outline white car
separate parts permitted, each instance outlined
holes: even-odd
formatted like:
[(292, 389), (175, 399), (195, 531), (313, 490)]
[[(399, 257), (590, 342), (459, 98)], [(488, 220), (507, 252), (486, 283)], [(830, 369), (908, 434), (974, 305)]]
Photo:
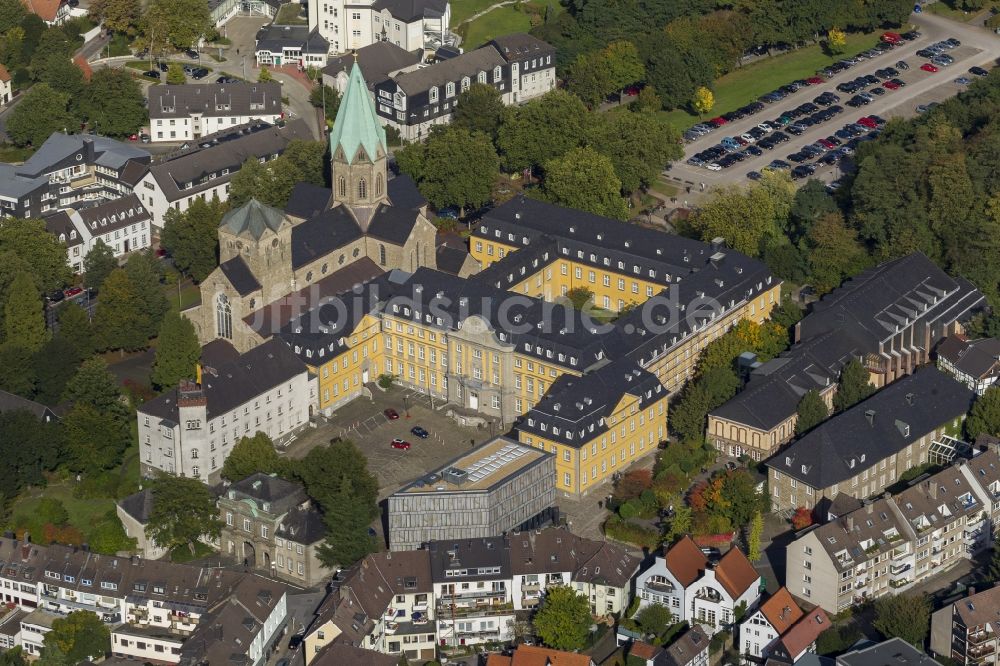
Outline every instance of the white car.
[(711, 171), (721, 171), (722, 169), (721, 164), (720, 166), (717, 162), (713, 162), (706, 165), (706, 168)]
[(770, 123), (764, 122), (757, 125), (758, 128), (764, 131), (769, 133), (774, 131), (774, 127)]
[(746, 141), (750, 144), (754, 144), (756, 142), (756, 138), (752, 136), (752, 135), (748, 133), (743, 134), (739, 137)]

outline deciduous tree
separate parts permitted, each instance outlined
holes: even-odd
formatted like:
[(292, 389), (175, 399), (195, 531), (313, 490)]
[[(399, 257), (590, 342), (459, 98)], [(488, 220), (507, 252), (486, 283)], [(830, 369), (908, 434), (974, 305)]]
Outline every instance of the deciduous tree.
[[(28, 220), (9, 217), (0, 219), (0, 258), (3, 262), (0, 266), (0, 285), (8, 285), (18, 270), (24, 269), (29, 271), (35, 280), (35, 284), (39, 292), (47, 292), (61, 288), (70, 281), (71, 273), (66, 262), (66, 248), (55, 235), (48, 233), (45, 228), (45, 223), (39, 220)], [(23, 100), (14, 111), (23, 107)], [(13, 266), (17, 269), (8, 272)]]
[(757, 511), (754, 515), (751, 523), (748, 538), (748, 559), (753, 562), (760, 560), (761, 556), (761, 540), (763, 532), (763, 520), (761, 512)]
[(669, 162), (682, 156), (680, 137), (677, 130), (654, 114), (640, 113), (599, 114), (594, 118), (588, 132), (588, 142), (596, 151), (609, 158), (625, 192), (633, 192), (654, 182)]
[(582, 101), (571, 93), (557, 89), (520, 107), (506, 107), (497, 138), (497, 144), (505, 169), (513, 172), (535, 167), (565, 154), (571, 149), (580, 145), (589, 120), (588, 112)]
[(84, 120), (88, 122), (91, 130), (98, 134), (116, 137), (126, 137), (139, 131), (148, 121), (148, 115), (141, 87), (125, 69), (103, 68), (95, 71), (87, 85), (83, 88), (77, 107)]
[(791, 522), (794, 530), (798, 531), (806, 528), (813, 524), (812, 511), (805, 507), (798, 507), (795, 511), (791, 519)]
[(30, 353), (38, 352), (49, 336), (45, 323), (42, 300), (30, 275), (22, 271), (16, 276), (4, 295), (4, 341), (22, 346)]
[(153, 323), (144, 309), (140, 294), (124, 269), (115, 269), (106, 280), (95, 312), (94, 325), (96, 336), (100, 349), (134, 351), (147, 347)]
[(162, 548), (170, 549), (186, 545), (194, 555), (195, 544), (203, 537), (209, 540), (218, 538), (222, 527), (215, 504), (215, 497), (206, 485), (196, 478), (165, 475), (152, 481), (151, 488), (153, 502), (145, 532), (147, 537)]
[(187, 210), (183, 212), (170, 208), (164, 217), (164, 227), (161, 239), (162, 244), (170, 253), (177, 268), (190, 276), (197, 282), (204, 280), (218, 265), (218, 228), (226, 207), (214, 196), (208, 202), (196, 197)]
[(81, 359), (89, 357), (96, 349), (94, 334), (88, 313), (81, 306), (74, 302), (70, 302), (61, 305), (58, 317), (60, 336), (64, 342), (75, 347), (76, 355)]
[(166, 83), (173, 85), (186, 84), (186, 74), (181, 64), (176, 62), (172, 62), (168, 64), (168, 68), (166, 74)]
[(421, 176), (418, 184), (422, 193), (437, 208), (456, 206), (461, 209), (460, 215), (464, 214), (464, 209), (469, 207), (476, 208), (489, 201), (494, 183), (499, 175), (499, 159), (488, 137), (480, 133), (471, 133), (467, 130), (450, 126), (434, 130), (427, 139)]
[(72, 611), (65, 618), (58, 618), (53, 621), (51, 630), (44, 635), (43, 654), (54, 648), (64, 655), (67, 664), (74, 664), (92, 659), (103, 658), (111, 649), (110, 630), (93, 611)]
[(288, 465), (285, 460), (279, 457), (270, 438), (265, 433), (257, 432), (251, 437), (243, 437), (235, 445), (229, 456), (225, 459), (221, 473), (222, 477), (231, 482), (239, 481), (255, 473), (276, 474), (283, 476), (289, 475)]
[(99, 291), (107, 278), (114, 269), (118, 267), (118, 262), (111, 247), (106, 244), (102, 239), (98, 238), (88, 253), (83, 263), (84, 273), (84, 282), (87, 287)]
[(309, 99), (312, 106), (318, 109), (323, 109), (325, 105), (325, 116), (328, 124), (332, 124), (336, 117), (340, 105), (341, 97), (338, 91), (334, 88), (325, 84), (313, 86)]
[(70, 99), (68, 94), (56, 91), (48, 83), (39, 83), (32, 87), (10, 113), (7, 120), (6, 129), (7, 133), (15, 144), (21, 146), (31, 145), (38, 147), (51, 135), (56, 132), (64, 132), (75, 126), (76, 120), (67, 110)]
[(987, 434), (1000, 437), (1000, 387), (990, 386), (982, 395), (978, 397), (973, 405), (965, 424), (965, 429), (970, 441), (972, 441), (981, 434)]
[(322, 562), (328, 566), (348, 567), (356, 562), (375, 549), (375, 543), (368, 531), (371, 520), (365, 506), (357, 501), (351, 479), (344, 473), (332, 479), (337, 484), (325, 496), (323, 503), (324, 511), (324, 521), (328, 529), (327, 537), (319, 549), (318, 554)]
[(626, 201), (621, 195), (621, 180), (617, 177), (610, 159), (589, 147), (573, 149), (561, 157), (554, 158), (545, 163), (545, 177), (543, 187), (544, 198), (552, 203), (616, 219), (624, 220), (628, 218), (628, 209)]
[(211, 29), (210, 15), (207, 4), (198, 0), (151, 0), (146, 6), (140, 24), (141, 29), (146, 39), (156, 47), (167, 42), (177, 48), (189, 48), (195, 45), (199, 39)]
[(661, 603), (652, 603), (642, 607), (636, 615), (635, 618), (645, 634), (651, 634), (657, 638), (663, 635), (671, 625), (675, 623), (676, 619), (674, 615), (667, 606)]
[(172, 310), (165, 316), (159, 332), (154, 363), (151, 376), (154, 386), (162, 391), (177, 386), (182, 379), (194, 379), (196, 365), (201, 353), (201, 349), (193, 323), (186, 317)]
[(0, 34), (4, 34), (19, 25), (27, 13), (24, 3), (19, 0), (0, 0)]
[(888, 595), (878, 598), (875, 602), (875, 618), (873, 624), (886, 638), (898, 637), (919, 649), (923, 649), (925, 639), (929, 631), (931, 603), (927, 595), (906, 594), (902, 595)]
[(122, 454), (130, 443), (130, 438), (127, 427), (123, 428), (121, 423), (111, 420), (91, 405), (77, 403), (63, 419), (68, 468), (77, 473), (96, 474), (120, 464)]
[(839, 385), (833, 400), (835, 410), (842, 411), (858, 403), (872, 395), (876, 389), (870, 382), (870, 373), (857, 358), (852, 358), (841, 370)]
[(477, 82), (471, 84), (469, 88), (459, 94), (456, 107), (452, 119), (452, 125), (463, 128), (471, 132), (480, 132), (491, 139), (495, 139), (502, 117), (504, 107), (499, 90), (490, 85)]
[(533, 624), (544, 645), (555, 649), (570, 651), (582, 649), (585, 645), (592, 621), (589, 600), (584, 596), (578, 594), (573, 588), (566, 586), (555, 586), (547, 588), (540, 608), (534, 617)]
[(843, 52), (846, 45), (846, 33), (835, 27), (831, 27), (827, 33), (827, 45), (830, 51), (838, 54)]
[(819, 394), (816, 390), (810, 390), (804, 394), (797, 407), (797, 418), (795, 430), (796, 434), (799, 435), (806, 433), (827, 418), (829, 411)]
[(133, 34), (138, 24), (141, 12), (140, 0), (95, 0), (90, 6), (90, 15), (100, 18), (108, 29), (118, 33)]
[(699, 86), (695, 91), (691, 104), (695, 112), (701, 117), (710, 112), (714, 106), (715, 100), (713, 92), (708, 88), (704, 86)]

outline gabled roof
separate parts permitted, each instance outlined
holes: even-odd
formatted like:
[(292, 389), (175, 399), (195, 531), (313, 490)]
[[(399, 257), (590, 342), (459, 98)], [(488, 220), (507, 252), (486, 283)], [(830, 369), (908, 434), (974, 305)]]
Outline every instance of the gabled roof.
[[(509, 662), (510, 666), (589, 666), (593, 663), (588, 655), (561, 651), (539, 646), (525, 645), (521, 644), (512, 654)], [(487, 662), (488, 666), (492, 666), (496, 663), (504, 663), (491, 660)]]
[(792, 625), (805, 615), (787, 589), (783, 586), (760, 606), (760, 611), (775, 630), (779, 636), (783, 635)]
[(55, 20), (63, 0), (21, 0), (28, 11), (36, 15), (44, 21), (51, 23)]
[(387, 9), (394, 19), (404, 22), (409, 23), (422, 18), (438, 18), (443, 16), (448, 6), (447, 0), (376, 0), (372, 6), (373, 10), (380, 11)]
[(310, 663), (314, 666), (342, 666), (347, 663), (353, 666), (398, 666), (399, 661), (398, 657), (356, 647), (344, 642), (334, 642), (323, 649)]
[(147, 487), (140, 491), (124, 498), (118, 501), (118, 505), (130, 516), (141, 524), (147, 523), (153, 507), (153, 497), (152, 490)]
[(241, 296), (245, 296), (261, 288), (261, 286), (247, 265), (242, 257), (238, 255), (225, 262), (221, 263), (219, 267), (232, 285)]
[(760, 576), (742, 551), (737, 548), (731, 548), (722, 558), (715, 568), (716, 577), (734, 600), (742, 595), (750, 586), (758, 581)]
[(963, 336), (951, 336), (943, 341), (937, 351), (938, 357), (946, 359), (960, 371), (977, 379), (996, 374), (1000, 371), (1000, 340), (993, 338), (986, 338), (975, 340), (969, 340)]
[(39, 419), (45, 421), (49, 421), (55, 418), (55, 414), (49, 407), (3, 390), (0, 390), (0, 413), (21, 410), (29, 412)]
[(699, 578), (701, 574), (708, 565), (708, 561), (706, 557), (690, 537), (686, 535), (668, 549), (664, 556), (666, 566), (681, 586), (686, 588)]
[[(371, 86), (387, 79), (394, 72), (417, 65), (421, 62), (420, 52), (409, 52), (388, 41), (377, 41), (360, 49), (356, 53), (358, 64), (367, 83)], [(323, 70), (324, 75), (335, 77), (342, 72), (350, 73), (354, 60), (353, 53), (330, 59), (328, 65)]]
[(708, 649), (709, 639), (700, 625), (696, 624), (666, 648), (666, 654), (661, 658), (663, 666), (684, 666), (690, 663), (700, 654)]
[(6, 67), (2, 64), (0, 64), (0, 81), (7, 82), (13, 80), (9, 72)]
[(387, 143), (385, 131), (378, 118), (374, 104), (359, 66), (355, 63), (351, 71), (330, 136), (331, 155), (335, 155), (339, 147), (343, 152), (345, 160), (350, 164), (357, 156), (359, 148), (363, 148), (368, 158), (374, 160), (380, 153), (384, 156), (387, 152)]
[(816, 608), (807, 613), (789, 630), (780, 638), (780, 644), (790, 658), (794, 659), (816, 641), (819, 635), (831, 627), (831, 623), (823, 608)]

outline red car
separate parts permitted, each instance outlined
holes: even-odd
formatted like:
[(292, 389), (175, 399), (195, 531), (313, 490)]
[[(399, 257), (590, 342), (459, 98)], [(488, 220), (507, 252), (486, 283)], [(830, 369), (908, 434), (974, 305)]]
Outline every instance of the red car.
[(389, 408), (389, 409), (384, 410), (383, 414), (387, 419), (391, 420), (395, 420), (399, 419), (399, 414), (393, 409)]
[(893, 45), (897, 45), (902, 42), (903, 39), (901, 35), (893, 32), (885, 32), (881, 37), (882, 41)]
[(925, 63), (919, 67), (924, 71), (933, 73), (939, 71), (938, 67), (931, 63)]
[(889, 90), (896, 90), (900, 88), (900, 85), (891, 80), (883, 83), (883, 87)]
[(806, 81), (809, 85), (816, 85), (821, 84), (825, 82), (825, 78), (818, 76), (807, 78)]
[(835, 148), (836, 144), (826, 139), (821, 139), (817, 142), (819, 143), (829, 150)]
[(712, 119), (709, 122), (717, 127), (720, 127), (728, 123), (728, 121), (720, 116)]
[(83, 289), (80, 287), (72, 287), (64, 290), (64, 297), (68, 299), (76, 296), (82, 293)]
[(877, 128), (877, 124), (875, 120), (869, 117), (862, 117), (856, 122), (863, 126), (868, 128), (873, 129)]
[(409, 450), (411, 448), (411, 444), (408, 442), (399, 438), (394, 438), (391, 442), (391, 447), (395, 449), (405, 450)]

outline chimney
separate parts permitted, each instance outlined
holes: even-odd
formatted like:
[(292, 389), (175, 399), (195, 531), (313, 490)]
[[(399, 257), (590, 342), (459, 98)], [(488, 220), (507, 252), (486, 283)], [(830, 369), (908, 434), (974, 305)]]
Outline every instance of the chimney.
[(932, 480), (927, 482), (929, 487), (928, 489), (930, 497), (935, 500), (937, 499), (937, 495), (938, 489), (937, 484)]
[(968, 596), (970, 597), (975, 595), (976, 593), (976, 588), (973, 586), (969, 586), (968, 591)]
[(870, 409), (865, 411), (865, 416), (870, 426), (873, 426), (874, 422), (875, 414), (875, 410)]
[(866, 510), (869, 515), (873, 514), (874, 506), (873, 502), (869, 501), (866, 504)]
[(847, 531), (849, 532), (853, 531), (854, 525), (854, 520), (853, 516), (848, 515), (846, 519), (847, 523)]

